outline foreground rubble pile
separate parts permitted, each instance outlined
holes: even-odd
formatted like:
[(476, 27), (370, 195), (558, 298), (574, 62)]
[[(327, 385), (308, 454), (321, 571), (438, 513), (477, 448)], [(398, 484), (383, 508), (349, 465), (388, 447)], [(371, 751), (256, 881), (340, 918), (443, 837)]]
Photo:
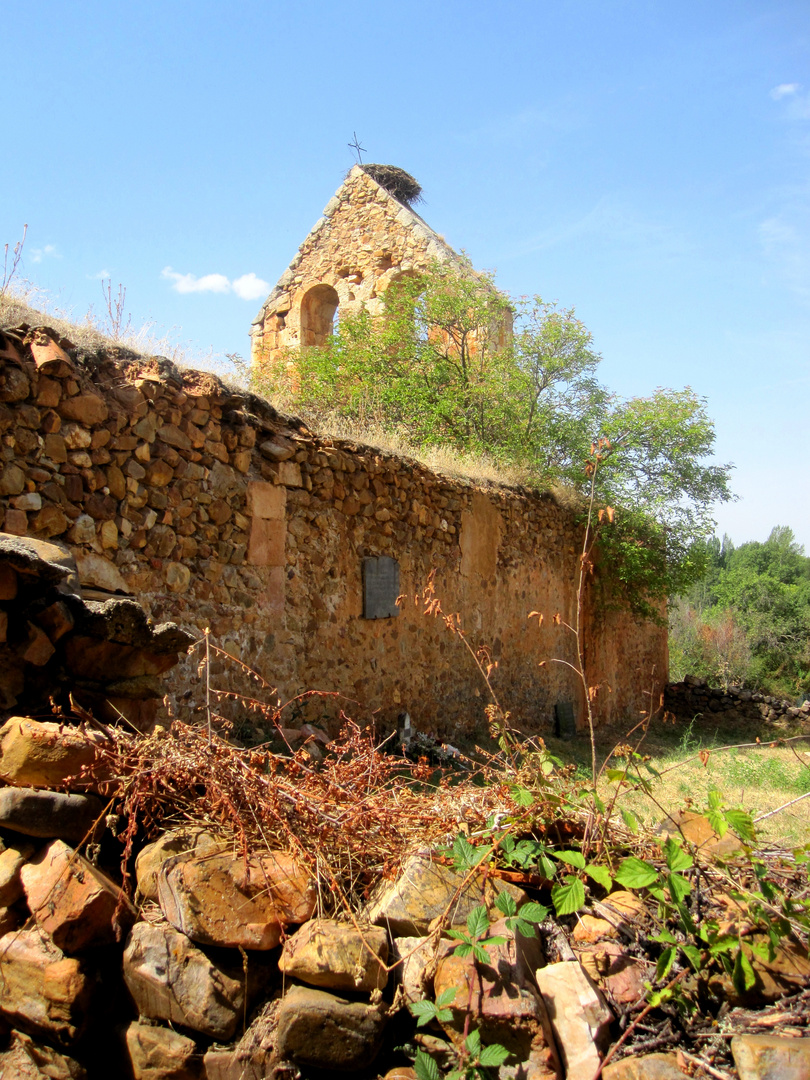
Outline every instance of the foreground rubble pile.
[[(803, 943), (788, 936), (772, 962), (760, 953), (751, 992), (740, 997), (730, 980), (712, 991), (726, 1002), (723, 1025), (709, 1017), (688, 1041), (674, 1011), (641, 1024), (657, 960), (650, 950), (653, 904), (640, 893), (617, 887), (572, 918), (543, 921), (534, 936), (503, 912), (529, 911), (530, 895), (544, 895), (536, 876), (457, 868), (436, 848), (416, 848), (376, 882), (338, 866), (326, 832), (321, 835), (323, 863), (290, 831), (286, 850), (255, 832), (223, 828), (203, 791), (177, 790), (173, 806), (164, 805), (162, 822), (178, 821), (147, 843), (142, 823), (131, 829), (126, 792), (144, 781), (131, 762), (150, 760), (169, 791), (174, 748), (185, 758), (195, 745), (226, 770), (238, 758), (270, 789), (272, 778), (252, 751), (241, 751), (181, 727), (147, 737), (12, 716), (0, 730), (0, 905), (0, 1015), (8, 1031), (8, 1048), (0, 1056), (0, 1077), (62, 1078), (132, 1076), (138, 1080), (242, 1080), (355, 1073), (362, 1076), (415, 1077), (409, 1061), (418, 1048), (442, 1069), (449, 1068), (471, 1028), (509, 1054), (489, 1075), (526, 1080), (592, 1080), (615, 1040), (637, 1023), (630, 1056), (615, 1055), (602, 1074), (608, 1080), (735, 1075), (743, 1080), (810, 1076), (810, 1039), (800, 1038), (810, 1014), (810, 964)], [(484, 918), (485, 958), (457, 947), (474, 920)], [(693, 816), (682, 823), (686, 835), (710, 847), (718, 838)], [(702, 1073), (697, 1054), (722, 1043), (721, 1069)], [(426, 1002), (437, 1002), (434, 1024), (416, 1028), (413, 1019)], [(730, 902), (728, 913), (740, 936), (755, 930)], [(340, 785), (333, 784), (332, 818), (343, 814)], [(305, 749), (286, 764), (308, 770)], [(355, 885), (352, 906), (344, 906), (349, 881)], [(431, 811), (441, 818), (447, 805), (438, 800)], [(135, 880), (120, 876), (121, 857)], [(198, 825), (190, 819), (195, 800), (199, 801)]]

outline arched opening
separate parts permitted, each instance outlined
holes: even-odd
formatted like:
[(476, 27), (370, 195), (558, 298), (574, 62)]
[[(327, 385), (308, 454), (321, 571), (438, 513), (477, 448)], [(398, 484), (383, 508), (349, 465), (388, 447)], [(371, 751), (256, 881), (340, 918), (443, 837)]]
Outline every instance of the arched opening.
[(339, 301), (338, 294), (332, 286), (321, 284), (309, 289), (301, 302), (300, 335), (301, 346), (323, 346), (333, 331), (333, 324)]

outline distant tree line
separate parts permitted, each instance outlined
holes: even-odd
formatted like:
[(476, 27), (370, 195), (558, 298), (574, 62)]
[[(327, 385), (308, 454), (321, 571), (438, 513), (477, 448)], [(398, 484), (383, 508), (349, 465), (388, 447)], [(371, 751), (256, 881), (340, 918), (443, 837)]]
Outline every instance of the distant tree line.
[(736, 548), (728, 537), (714, 538), (705, 545), (706, 575), (671, 605), (670, 622), (671, 677), (676, 680), (689, 672), (723, 685), (748, 686), (800, 700), (810, 694), (810, 561), (789, 527), (775, 526), (765, 542), (747, 542)]

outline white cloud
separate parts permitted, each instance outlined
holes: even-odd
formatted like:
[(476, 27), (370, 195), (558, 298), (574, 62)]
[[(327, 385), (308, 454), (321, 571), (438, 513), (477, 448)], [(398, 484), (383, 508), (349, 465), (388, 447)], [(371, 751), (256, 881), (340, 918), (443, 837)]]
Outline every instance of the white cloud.
[(785, 83), (775, 86), (770, 92), (770, 97), (774, 100), (778, 100), (784, 97), (794, 95), (801, 89), (801, 84), (797, 83)]
[(35, 248), (31, 250), (31, 261), (34, 263), (41, 263), (44, 258), (61, 258), (61, 255), (58, 251), (55, 245), (49, 244), (41, 248)]
[(105, 268), (96, 273), (97, 274), (87, 275), (90, 280), (105, 280), (111, 278), (111, 274), (109, 270)]
[(223, 294), (232, 292), (240, 298), (246, 300), (254, 300), (267, 295), (270, 290), (270, 285), (252, 273), (245, 274), (231, 281), (223, 274), (213, 273), (198, 277), (193, 274), (182, 274), (173, 270), (171, 266), (166, 266), (161, 273), (161, 277), (172, 282), (172, 288), (182, 294), (211, 292)]
[(270, 290), (269, 283), (257, 277), (255, 273), (252, 272), (235, 279), (232, 283), (232, 289), (241, 299), (248, 300), (255, 300), (267, 296)]

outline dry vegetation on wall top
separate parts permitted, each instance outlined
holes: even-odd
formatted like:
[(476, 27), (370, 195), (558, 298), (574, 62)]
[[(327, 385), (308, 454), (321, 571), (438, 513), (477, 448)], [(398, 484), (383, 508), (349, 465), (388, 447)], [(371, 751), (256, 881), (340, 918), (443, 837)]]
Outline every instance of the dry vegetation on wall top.
[(415, 178), (401, 168), (383, 164), (368, 163), (361, 165), (362, 170), (398, 200), (408, 206), (422, 201), (422, 188)]

